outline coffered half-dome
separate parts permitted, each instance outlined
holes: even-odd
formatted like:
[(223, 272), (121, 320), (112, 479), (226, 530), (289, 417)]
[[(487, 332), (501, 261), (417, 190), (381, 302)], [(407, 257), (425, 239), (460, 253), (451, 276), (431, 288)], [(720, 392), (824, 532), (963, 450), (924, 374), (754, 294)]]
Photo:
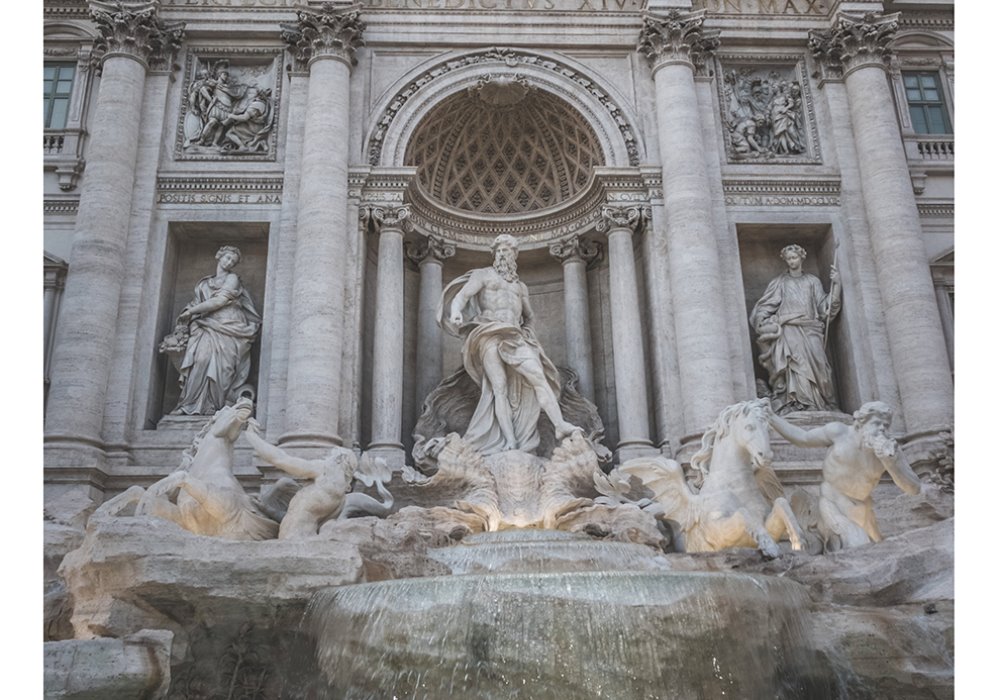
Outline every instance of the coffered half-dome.
[(405, 164), (417, 167), (417, 181), (428, 197), (455, 209), (487, 215), (515, 215), (557, 207), (585, 189), (593, 176), (593, 167), (603, 165), (605, 161), (597, 136), (580, 114), (563, 100), (531, 85), (521, 76), (487, 77), (471, 88), (444, 100), (426, 115), (416, 129), (406, 152)]

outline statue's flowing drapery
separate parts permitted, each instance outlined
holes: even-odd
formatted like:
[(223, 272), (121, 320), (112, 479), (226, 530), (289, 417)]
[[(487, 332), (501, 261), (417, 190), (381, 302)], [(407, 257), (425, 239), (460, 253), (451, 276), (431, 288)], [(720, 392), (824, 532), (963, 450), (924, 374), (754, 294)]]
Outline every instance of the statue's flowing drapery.
[(223, 280), (217, 281), (213, 275), (199, 281), (195, 288), (194, 305), (215, 297), (226, 297), (227, 303), (217, 310), (194, 319), (190, 325), (190, 336), (180, 369), (181, 381), (181, 394), (176, 411), (191, 415), (209, 415), (236, 399), (235, 393), (247, 381), (250, 371), (250, 350), (262, 320), (242, 282), (236, 290), (225, 289)]
[[(802, 408), (817, 410), (835, 409), (831, 368), (827, 359), (824, 340), (825, 321), (829, 313), (835, 315), (839, 309), (839, 299), (831, 299), (824, 291), (819, 278), (808, 274), (793, 276), (786, 272), (773, 279), (750, 313), (750, 324), (758, 334), (759, 360), (768, 373), (771, 391), (776, 410)], [(771, 324), (779, 326), (777, 333), (767, 333), (764, 329)]]
[[(437, 313), (438, 321), (450, 334), (465, 338), (462, 352), (464, 369), (481, 388), (480, 398), (465, 434), (463, 440), (485, 455), (513, 449), (531, 453), (539, 446), (538, 424), (541, 408), (534, 390), (530, 383), (512, 368), (526, 361), (535, 360), (540, 362), (547, 381), (557, 398), (560, 394), (559, 371), (544, 353), (533, 332), (529, 329), (482, 317), (480, 308), (475, 298), (469, 300), (462, 312), (463, 322), (462, 327), (455, 327), (449, 317), (452, 301), (469, 280), (471, 271), (455, 279), (445, 288)], [(483, 368), (483, 356), (494, 347), (505, 366), (507, 386), (506, 396), (497, 396)], [(507, 444), (496, 416), (495, 403), (509, 400), (516, 444)]]

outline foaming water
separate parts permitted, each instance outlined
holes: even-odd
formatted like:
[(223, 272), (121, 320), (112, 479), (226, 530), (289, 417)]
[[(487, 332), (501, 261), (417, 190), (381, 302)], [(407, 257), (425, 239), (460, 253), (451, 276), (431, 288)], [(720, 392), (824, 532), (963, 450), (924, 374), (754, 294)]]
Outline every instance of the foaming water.
[[(535, 534), (510, 536), (500, 533), (466, 546), (470, 549), (500, 547), (496, 557), (474, 554), (474, 566), (456, 555), (457, 568), (478, 570), (492, 565), (494, 572), (389, 581), (342, 587), (318, 593), (310, 604), (309, 623), (316, 638), (318, 663), (336, 697), (351, 699), (396, 697), (433, 700), (445, 698), (560, 700), (602, 698), (831, 698), (828, 690), (816, 685), (800, 616), (810, 602), (804, 588), (792, 581), (746, 574), (616, 570), (570, 571), (557, 564), (558, 571), (495, 573), (507, 562), (517, 569), (547, 545), (609, 551), (612, 544)], [(513, 544), (523, 545), (531, 554), (525, 558), (509, 554)], [(596, 553), (591, 558), (602, 568), (614, 558)], [(572, 565), (581, 566), (586, 557), (575, 551)], [(626, 548), (625, 561), (637, 555)]]
[(669, 570), (669, 563), (664, 556), (655, 554), (646, 546), (615, 541), (598, 542), (587, 536), (567, 532), (528, 529), (485, 533), (470, 536), (454, 546), (430, 551), (428, 556), (449, 566), (453, 574), (581, 572), (586, 571), (634, 571)]

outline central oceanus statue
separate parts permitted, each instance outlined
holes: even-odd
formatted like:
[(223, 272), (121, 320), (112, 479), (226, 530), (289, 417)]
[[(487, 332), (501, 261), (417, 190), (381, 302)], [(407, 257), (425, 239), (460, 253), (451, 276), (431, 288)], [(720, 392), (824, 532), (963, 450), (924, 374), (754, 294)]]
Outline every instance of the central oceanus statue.
[(692, 468), (704, 476), (700, 492), (693, 492), (686, 481), (682, 467), (674, 460), (661, 457), (631, 459), (621, 466), (620, 471), (636, 476), (653, 491), (656, 503), (662, 508), (663, 518), (677, 523), (674, 542), (679, 550), (691, 552), (715, 551), (735, 547), (757, 547), (765, 557), (773, 558), (781, 554), (776, 541), (787, 535), (794, 550), (802, 550), (804, 537), (771, 464), (772, 455), (769, 436), (769, 408), (767, 399), (757, 399), (732, 405), (722, 411), (714, 424), (703, 436), (701, 449), (691, 458)]

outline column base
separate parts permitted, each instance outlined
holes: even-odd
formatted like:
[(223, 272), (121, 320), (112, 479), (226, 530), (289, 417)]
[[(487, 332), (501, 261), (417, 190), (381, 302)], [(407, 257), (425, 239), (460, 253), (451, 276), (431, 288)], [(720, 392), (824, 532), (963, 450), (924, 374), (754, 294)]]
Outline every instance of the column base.
[(322, 433), (301, 433), (291, 432), (283, 434), (278, 440), (278, 445), (284, 448), (328, 448), (336, 446), (343, 446), (342, 440), (338, 435)]
[(373, 458), (382, 458), (386, 463), (394, 472), (401, 471), (406, 463), (406, 454), (401, 444), (372, 444), (365, 450), (365, 454)]
[(615, 451), (613, 463), (620, 465), (629, 460), (635, 458), (660, 456), (662, 452), (647, 440), (631, 440), (627, 442), (620, 442)]

